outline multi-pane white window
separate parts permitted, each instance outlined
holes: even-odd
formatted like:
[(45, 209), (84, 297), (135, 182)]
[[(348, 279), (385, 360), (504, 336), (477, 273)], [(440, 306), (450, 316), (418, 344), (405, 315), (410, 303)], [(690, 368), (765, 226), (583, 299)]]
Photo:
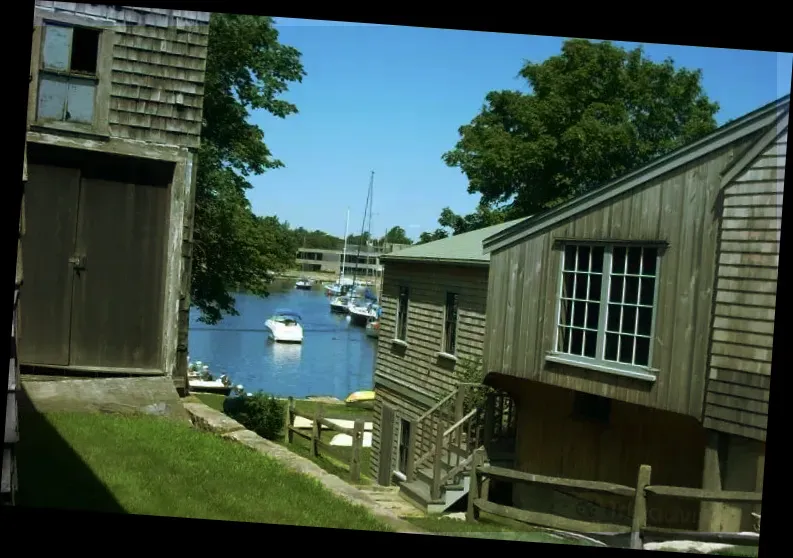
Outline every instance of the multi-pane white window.
[(622, 367), (650, 367), (651, 351), (656, 300), (659, 257), (658, 248), (654, 246), (640, 246), (567, 244), (562, 255), (560, 296), (558, 302), (556, 352), (578, 358), (597, 361), (601, 365)]

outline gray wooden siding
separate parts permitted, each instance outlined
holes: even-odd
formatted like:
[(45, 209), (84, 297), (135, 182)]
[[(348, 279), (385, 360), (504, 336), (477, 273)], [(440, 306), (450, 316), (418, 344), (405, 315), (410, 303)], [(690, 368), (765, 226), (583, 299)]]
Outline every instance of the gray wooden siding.
[[(693, 162), (671, 174), (657, 178), (621, 197), (603, 204), (528, 239), (491, 254), (485, 349), (485, 366), (488, 372), (541, 381), (550, 384), (689, 415), (701, 417), (706, 376), (713, 280), (715, 271), (718, 228), (714, 212), (720, 185), (720, 174), (759, 134)], [(650, 382), (582, 368), (546, 362), (545, 355), (552, 349), (556, 316), (561, 250), (554, 247), (554, 240), (562, 238), (588, 240), (627, 240), (666, 241), (670, 244), (661, 256), (651, 367), (658, 370), (656, 381)]]
[[(383, 313), (376, 362), (376, 374), (397, 379), (430, 393), (438, 400), (455, 388), (457, 368), (464, 359), (478, 359), (482, 353), (487, 287), (487, 269), (421, 264), (389, 263), (385, 269), (382, 300)], [(457, 333), (457, 365), (438, 356), (442, 346), (445, 298), (448, 290), (460, 294)], [(409, 307), (407, 321), (407, 349), (392, 345), (396, 330), (396, 316), (398, 293), (401, 286), (409, 287)]]
[[(389, 263), (385, 267), (381, 301), (383, 309), (375, 368), (375, 388), (377, 400), (373, 428), (371, 471), (375, 479), (379, 468), (380, 420), (380, 409), (383, 402), (392, 406), (400, 417), (416, 418), (430, 408), (432, 402), (441, 399), (455, 388), (458, 368), (464, 360), (481, 358), (483, 345), (487, 288), (487, 267), (478, 268), (414, 263)], [(460, 293), (459, 302), (456, 353), (458, 363), (437, 356), (442, 346), (445, 298), (448, 291)], [(396, 315), (398, 294), (401, 286), (410, 288), (407, 324), (407, 348), (392, 343), (396, 333)], [(401, 386), (399, 392), (383, 386), (378, 376)], [(398, 435), (394, 434), (394, 461), (396, 457)]]
[[(373, 421), (373, 431), (369, 473), (373, 479), (378, 479), (382, 433), (384, 427), (392, 429), (393, 433), (392, 437), (391, 460), (393, 467), (396, 468), (398, 456), (399, 424), (399, 418), (415, 419), (429, 408), (414, 400), (382, 386), (376, 386), (376, 398)], [(389, 425), (382, 425), (382, 404), (386, 404), (394, 409), (395, 414), (393, 423)]]
[(115, 33), (109, 103), (109, 133), (113, 137), (186, 147), (198, 147), (201, 129), (205, 73), (210, 14), (202, 12), (135, 7), (41, 1), (37, 1), (35, 6), (51, 13), (88, 17), (102, 24), (111, 24)]
[(707, 428), (764, 441), (766, 434), (773, 342), (780, 234), (782, 223), (782, 203), (788, 134), (786, 130), (743, 172), (724, 188), (718, 262), (716, 280), (711, 352), (703, 421)]

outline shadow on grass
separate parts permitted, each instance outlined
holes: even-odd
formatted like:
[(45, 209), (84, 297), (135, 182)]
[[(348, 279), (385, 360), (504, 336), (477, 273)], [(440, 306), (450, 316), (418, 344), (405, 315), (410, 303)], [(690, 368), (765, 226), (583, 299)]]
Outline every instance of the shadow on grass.
[(19, 489), (17, 500), (19, 506), (91, 510), (91, 511), (125, 513), (125, 511), (108, 489), (47, 419), (35, 409), (23, 388), (19, 395), (19, 419), (20, 439), (18, 447)]

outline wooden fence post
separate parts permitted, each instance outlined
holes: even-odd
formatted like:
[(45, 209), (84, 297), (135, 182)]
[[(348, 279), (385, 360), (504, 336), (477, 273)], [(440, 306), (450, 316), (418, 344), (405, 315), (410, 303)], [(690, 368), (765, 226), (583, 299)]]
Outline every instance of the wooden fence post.
[(407, 482), (409, 483), (415, 481), (415, 460), (416, 450), (418, 442), (417, 437), (417, 424), (414, 419), (408, 419), (409, 444), (407, 450), (406, 469), (405, 473)]
[(484, 414), (485, 412), (484, 421), (484, 433), (483, 431), (484, 438), (483, 442), (486, 449), (490, 449), (493, 439), (495, 431), (495, 413), (496, 409), (495, 392), (489, 391), (486, 396)]
[(631, 533), (630, 549), (639, 550), (643, 549), (642, 534), (643, 529), (647, 526), (647, 497), (645, 489), (650, 483), (651, 473), (651, 467), (648, 465), (641, 465), (638, 474), (634, 503)]
[(314, 458), (319, 456), (319, 442), (322, 430), (320, 422), (324, 414), (324, 409), (320, 404), (317, 408), (312, 426), (311, 454)]
[(479, 448), (474, 451), (471, 465), (470, 480), (466, 518), (467, 521), (476, 521), (479, 516), (479, 511), (476, 507), (475, 500), (480, 498), (479, 468), (484, 464), (484, 452)]
[(292, 428), (294, 425), (294, 416), (295, 409), (294, 398), (290, 396), (287, 403), (286, 410), (286, 420), (285, 437), (285, 441), (290, 445), (293, 441), (293, 433)]
[(361, 465), (361, 450), (363, 442), (364, 430), (364, 420), (358, 417), (354, 422), (352, 446), (350, 466), (350, 477), (352, 482), (357, 483), (360, 481)]

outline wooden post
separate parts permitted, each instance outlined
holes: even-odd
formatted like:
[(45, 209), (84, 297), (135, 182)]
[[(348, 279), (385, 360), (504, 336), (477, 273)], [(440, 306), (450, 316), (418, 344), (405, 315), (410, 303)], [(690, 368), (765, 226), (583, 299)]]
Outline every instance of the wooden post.
[(320, 405), (315, 413), (314, 420), (312, 426), (311, 455), (314, 457), (319, 457), (319, 442), (321, 434), (321, 428), (320, 421), (324, 414), (324, 408)]
[(492, 442), (495, 428), (495, 393), (490, 390), (487, 394), (485, 405), (484, 430), (484, 446), (488, 451)]
[(648, 465), (641, 465), (638, 474), (634, 503), (630, 547), (632, 549), (639, 550), (643, 549), (642, 535), (642, 531), (647, 525), (647, 499), (645, 489), (650, 483), (651, 473), (651, 467)]
[(433, 464), (433, 471), (431, 489), (431, 497), (434, 501), (440, 498), (440, 490), (441, 484), (440, 480), (442, 469), (442, 455), (444, 435), (444, 422), (442, 418), (438, 417), (434, 451)]
[(286, 420), (285, 437), (285, 441), (289, 444), (291, 444), (293, 440), (293, 433), (292, 428), (294, 424), (294, 413), (295, 409), (294, 398), (290, 396), (287, 403), (286, 410)]
[(466, 516), (466, 521), (476, 521), (479, 516), (479, 511), (475, 505), (475, 500), (485, 496), (480, 496), (479, 471), (480, 467), (484, 464), (484, 452), (479, 448), (474, 451), (472, 460), (470, 478), (470, 484), (468, 496), (468, 502)]
[(407, 450), (406, 469), (405, 473), (406, 475), (406, 481), (409, 483), (415, 481), (415, 457), (418, 440), (416, 435), (417, 431), (415, 419), (408, 419), (408, 424), (409, 442)]
[[(460, 421), (465, 414), (465, 400), (468, 386), (464, 385), (460, 385), (457, 389), (455, 400), (455, 405), (454, 422), (456, 423)], [(463, 431), (462, 426), (458, 426), (450, 435), (449, 445), (451, 446), (453, 440), (459, 450), (463, 447), (462, 438)], [(455, 453), (454, 466), (459, 465), (461, 458), (460, 453)], [(450, 466), (452, 460), (450, 455)]]
[(357, 483), (360, 481), (361, 465), (361, 451), (363, 442), (364, 428), (364, 420), (359, 418), (354, 421), (352, 446), (350, 466), (350, 477), (352, 482)]
[(464, 407), (467, 386), (465, 385), (458, 386), (455, 401), (455, 422), (459, 421), (465, 414)]

